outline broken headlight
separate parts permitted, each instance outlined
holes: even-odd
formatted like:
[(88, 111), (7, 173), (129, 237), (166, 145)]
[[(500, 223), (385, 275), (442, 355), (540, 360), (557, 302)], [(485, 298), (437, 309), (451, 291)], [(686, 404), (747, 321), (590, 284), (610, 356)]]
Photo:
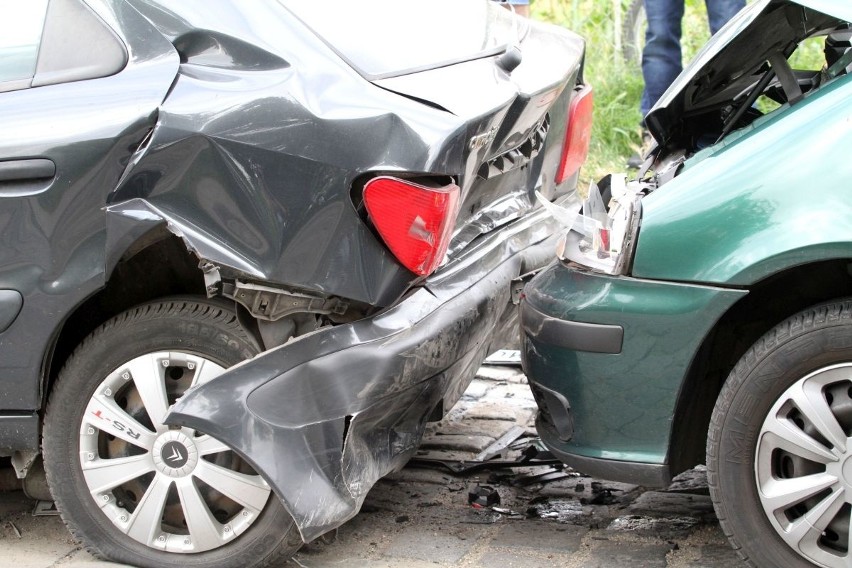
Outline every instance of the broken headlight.
[(641, 199), (644, 183), (636, 181), (627, 182), (624, 175), (612, 175), (611, 180), (611, 194), (608, 211), (597, 185), (592, 184), (582, 206), (582, 214), (577, 210), (570, 214), (562, 208), (559, 219), (568, 227), (568, 231), (560, 240), (557, 246), (557, 256), (561, 261), (574, 263), (596, 271), (612, 275), (627, 274), (638, 234), (639, 222), (641, 215)]

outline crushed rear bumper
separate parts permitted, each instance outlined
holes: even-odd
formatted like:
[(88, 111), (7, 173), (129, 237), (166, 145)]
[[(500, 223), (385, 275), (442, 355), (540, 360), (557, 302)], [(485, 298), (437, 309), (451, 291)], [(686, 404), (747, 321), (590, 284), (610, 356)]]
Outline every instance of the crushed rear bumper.
[(539, 269), (553, 257), (557, 224), (541, 209), (471, 245), (470, 250), (437, 273), (397, 305), (376, 316), (352, 323), (320, 330), (262, 354), (231, 369), (218, 378), (187, 393), (173, 407), (165, 423), (202, 430), (230, 446), (263, 475), (293, 517), (306, 542), (338, 526), (357, 513), (369, 489), (383, 476), (403, 466), (416, 450), (428, 419), (441, 402), (447, 410), (461, 395), (492, 346), (499, 347), (504, 338), (517, 336), (516, 309), (512, 304), (511, 288), (520, 276)]

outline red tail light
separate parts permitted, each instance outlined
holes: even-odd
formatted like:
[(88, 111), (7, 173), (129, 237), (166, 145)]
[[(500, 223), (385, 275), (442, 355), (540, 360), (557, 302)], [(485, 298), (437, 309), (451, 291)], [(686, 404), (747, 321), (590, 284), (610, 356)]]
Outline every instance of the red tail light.
[(558, 185), (576, 173), (587, 158), (592, 129), (593, 99), (593, 88), (589, 85), (584, 85), (575, 95), (569, 106), (567, 131), (559, 169), (555, 180)]
[(406, 268), (419, 275), (428, 275), (440, 265), (446, 253), (458, 212), (460, 188), (452, 183), (442, 187), (428, 187), (400, 179), (389, 177), (378, 177), (368, 182), (364, 189), (364, 200), (368, 214), (376, 229), (391, 251)]

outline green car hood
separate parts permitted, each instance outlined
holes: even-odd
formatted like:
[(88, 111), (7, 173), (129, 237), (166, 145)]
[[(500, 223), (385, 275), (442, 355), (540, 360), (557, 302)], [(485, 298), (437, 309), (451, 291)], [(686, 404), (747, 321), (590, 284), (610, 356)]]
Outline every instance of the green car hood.
[(646, 125), (656, 140), (664, 145), (676, 145), (682, 143), (685, 120), (721, 108), (752, 85), (769, 55), (780, 50), (789, 55), (801, 40), (822, 29), (835, 25), (839, 20), (852, 21), (852, 3), (847, 0), (759, 0), (743, 9), (705, 45), (686, 69), (677, 78), (645, 118)]

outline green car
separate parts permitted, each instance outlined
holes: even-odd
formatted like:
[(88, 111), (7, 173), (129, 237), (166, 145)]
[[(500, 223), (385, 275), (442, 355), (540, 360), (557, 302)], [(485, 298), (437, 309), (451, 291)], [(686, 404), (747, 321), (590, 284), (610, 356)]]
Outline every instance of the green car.
[(592, 476), (662, 487), (677, 473), (706, 462), (711, 494), (722, 527), (741, 556), (757, 566), (852, 566), (852, 133), (852, 3), (847, 0), (760, 0), (749, 5), (711, 40), (645, 119), (657, 143), (635, 181), (609, 175), (584, 199), (582, 215), (568, 208), (556, 212), (569, 227), (557, 249), (558, 260), (527, 284), (520, 306), (524, 365), (541, 411), (536, 425), (545, 444), (566, 463)]

